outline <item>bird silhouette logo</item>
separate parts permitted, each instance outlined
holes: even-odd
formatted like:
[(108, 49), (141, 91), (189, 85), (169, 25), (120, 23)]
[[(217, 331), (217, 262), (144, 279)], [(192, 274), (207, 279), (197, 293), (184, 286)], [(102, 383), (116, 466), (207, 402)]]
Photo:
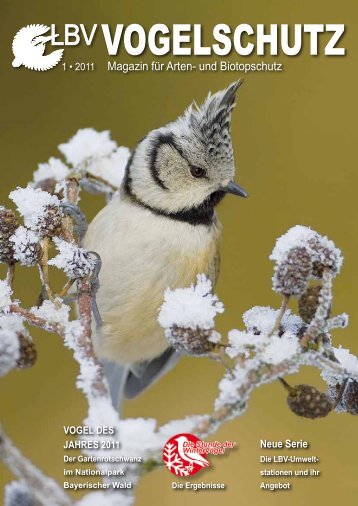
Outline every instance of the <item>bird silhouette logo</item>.
[(44, 71), (51, 69), (59, 63), (63, 55), (64, 50), (62, 49), (56, 50), (46, 55), (44, 55), (46, 47), (45, 44), (53, 39), (57, 36), (53, 34), (47, 36), (43, 36), (51, 29), (48, 26), (40, 24), (32, 24), (20, 29), (16, 34), (13, 40), (12, 49), (14, 55), (14, 59), (12, 63), (12, 67), (19, 67), (22, 65), (31, 70)]
[(211, 464), (206, 458), (206, 454), (197, 449), (197, 443), (202, 441), (192, 434), (178, 434), (169, 439), (165, 445), (163, 451), (163, 460), (168, 470), (177, 476), (185, 477), (193, 475), (205, 467), (209, 467)]

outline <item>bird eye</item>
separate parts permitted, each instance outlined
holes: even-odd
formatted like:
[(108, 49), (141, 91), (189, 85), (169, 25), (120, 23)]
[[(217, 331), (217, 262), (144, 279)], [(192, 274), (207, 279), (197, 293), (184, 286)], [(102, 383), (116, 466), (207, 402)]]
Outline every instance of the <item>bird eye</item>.
[(197, 178), (201, 178), (205, 176), (206, 172), (205, 169), (204, 169), (200, 167), (192, 166), (190, 169), (190, 171), (193, 177)]

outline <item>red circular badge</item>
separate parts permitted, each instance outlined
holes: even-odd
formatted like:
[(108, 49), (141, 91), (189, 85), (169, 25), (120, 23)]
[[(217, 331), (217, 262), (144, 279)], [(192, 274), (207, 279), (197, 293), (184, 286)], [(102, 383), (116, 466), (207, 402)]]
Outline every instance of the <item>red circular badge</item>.
[(177, 476), (183, 477), (193, 475), (205, 467), (210, 466), (210, 462), (206, 459), (206, 454), (200, 449), (201, 440), (192, 434), (184, 433), (182, 434), (178, 434), (169, 439), (166, 443), (163, 450), (163, 461), (170, 472), (171, 472)]

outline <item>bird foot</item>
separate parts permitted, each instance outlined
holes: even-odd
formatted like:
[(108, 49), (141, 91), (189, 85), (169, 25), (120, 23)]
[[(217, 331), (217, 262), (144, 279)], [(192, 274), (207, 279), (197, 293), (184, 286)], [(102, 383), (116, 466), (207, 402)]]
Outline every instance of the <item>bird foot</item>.
[(85, 216), (77, 205), (72, 203), (61, 203), (60, 207), (65, 215), (70, 216), (74, 221), (74, 231), (81, 242), (87, 230), (87, 224)]
[(97, 329), (103, 325), (103, 321), (100, 314), (97, 303), (96, 298), (96, 294), (99, 288), (99, 278), (98, 280), (100, 270), (102, 265), (101, 257), (94, 251), (89, 252), (95, 259), (95, 266), (91, 273), (90, 279), (92, 296), (92, 310), (93, 314), (96, 324)]

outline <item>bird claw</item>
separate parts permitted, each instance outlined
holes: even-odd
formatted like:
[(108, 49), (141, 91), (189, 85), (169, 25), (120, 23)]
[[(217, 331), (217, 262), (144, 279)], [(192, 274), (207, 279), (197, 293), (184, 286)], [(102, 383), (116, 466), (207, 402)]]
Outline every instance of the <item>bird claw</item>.
[(74, 221), (74, 231), (81, 242), (87, 230), (87, 224), (85, 216), (77, 205), (72, 203), (61, 203), (60, 206), (64, 214), (71, 217)]
[(100, 258), (99, 254), (93, 251), (89, 251), (90, 254), (95, 257), (95, 266), (91, 273), (90, 278), (91, 289), (92, 295), (92, 310), (93, 314), (96, 324), (97, 329), (103, 325), (103, 321), (100, 314), (97, 303), (96, 298), (96, 294), (99, 288), (99, 281), (98, 277), (102, 264), (101, 258)]
[(96, 324), (96, 328), (98, 329), (102, 327), (103, 323), (98, 307), (95, 297), (94, 297), (92, 301), (92, 310), (93, 314)]

